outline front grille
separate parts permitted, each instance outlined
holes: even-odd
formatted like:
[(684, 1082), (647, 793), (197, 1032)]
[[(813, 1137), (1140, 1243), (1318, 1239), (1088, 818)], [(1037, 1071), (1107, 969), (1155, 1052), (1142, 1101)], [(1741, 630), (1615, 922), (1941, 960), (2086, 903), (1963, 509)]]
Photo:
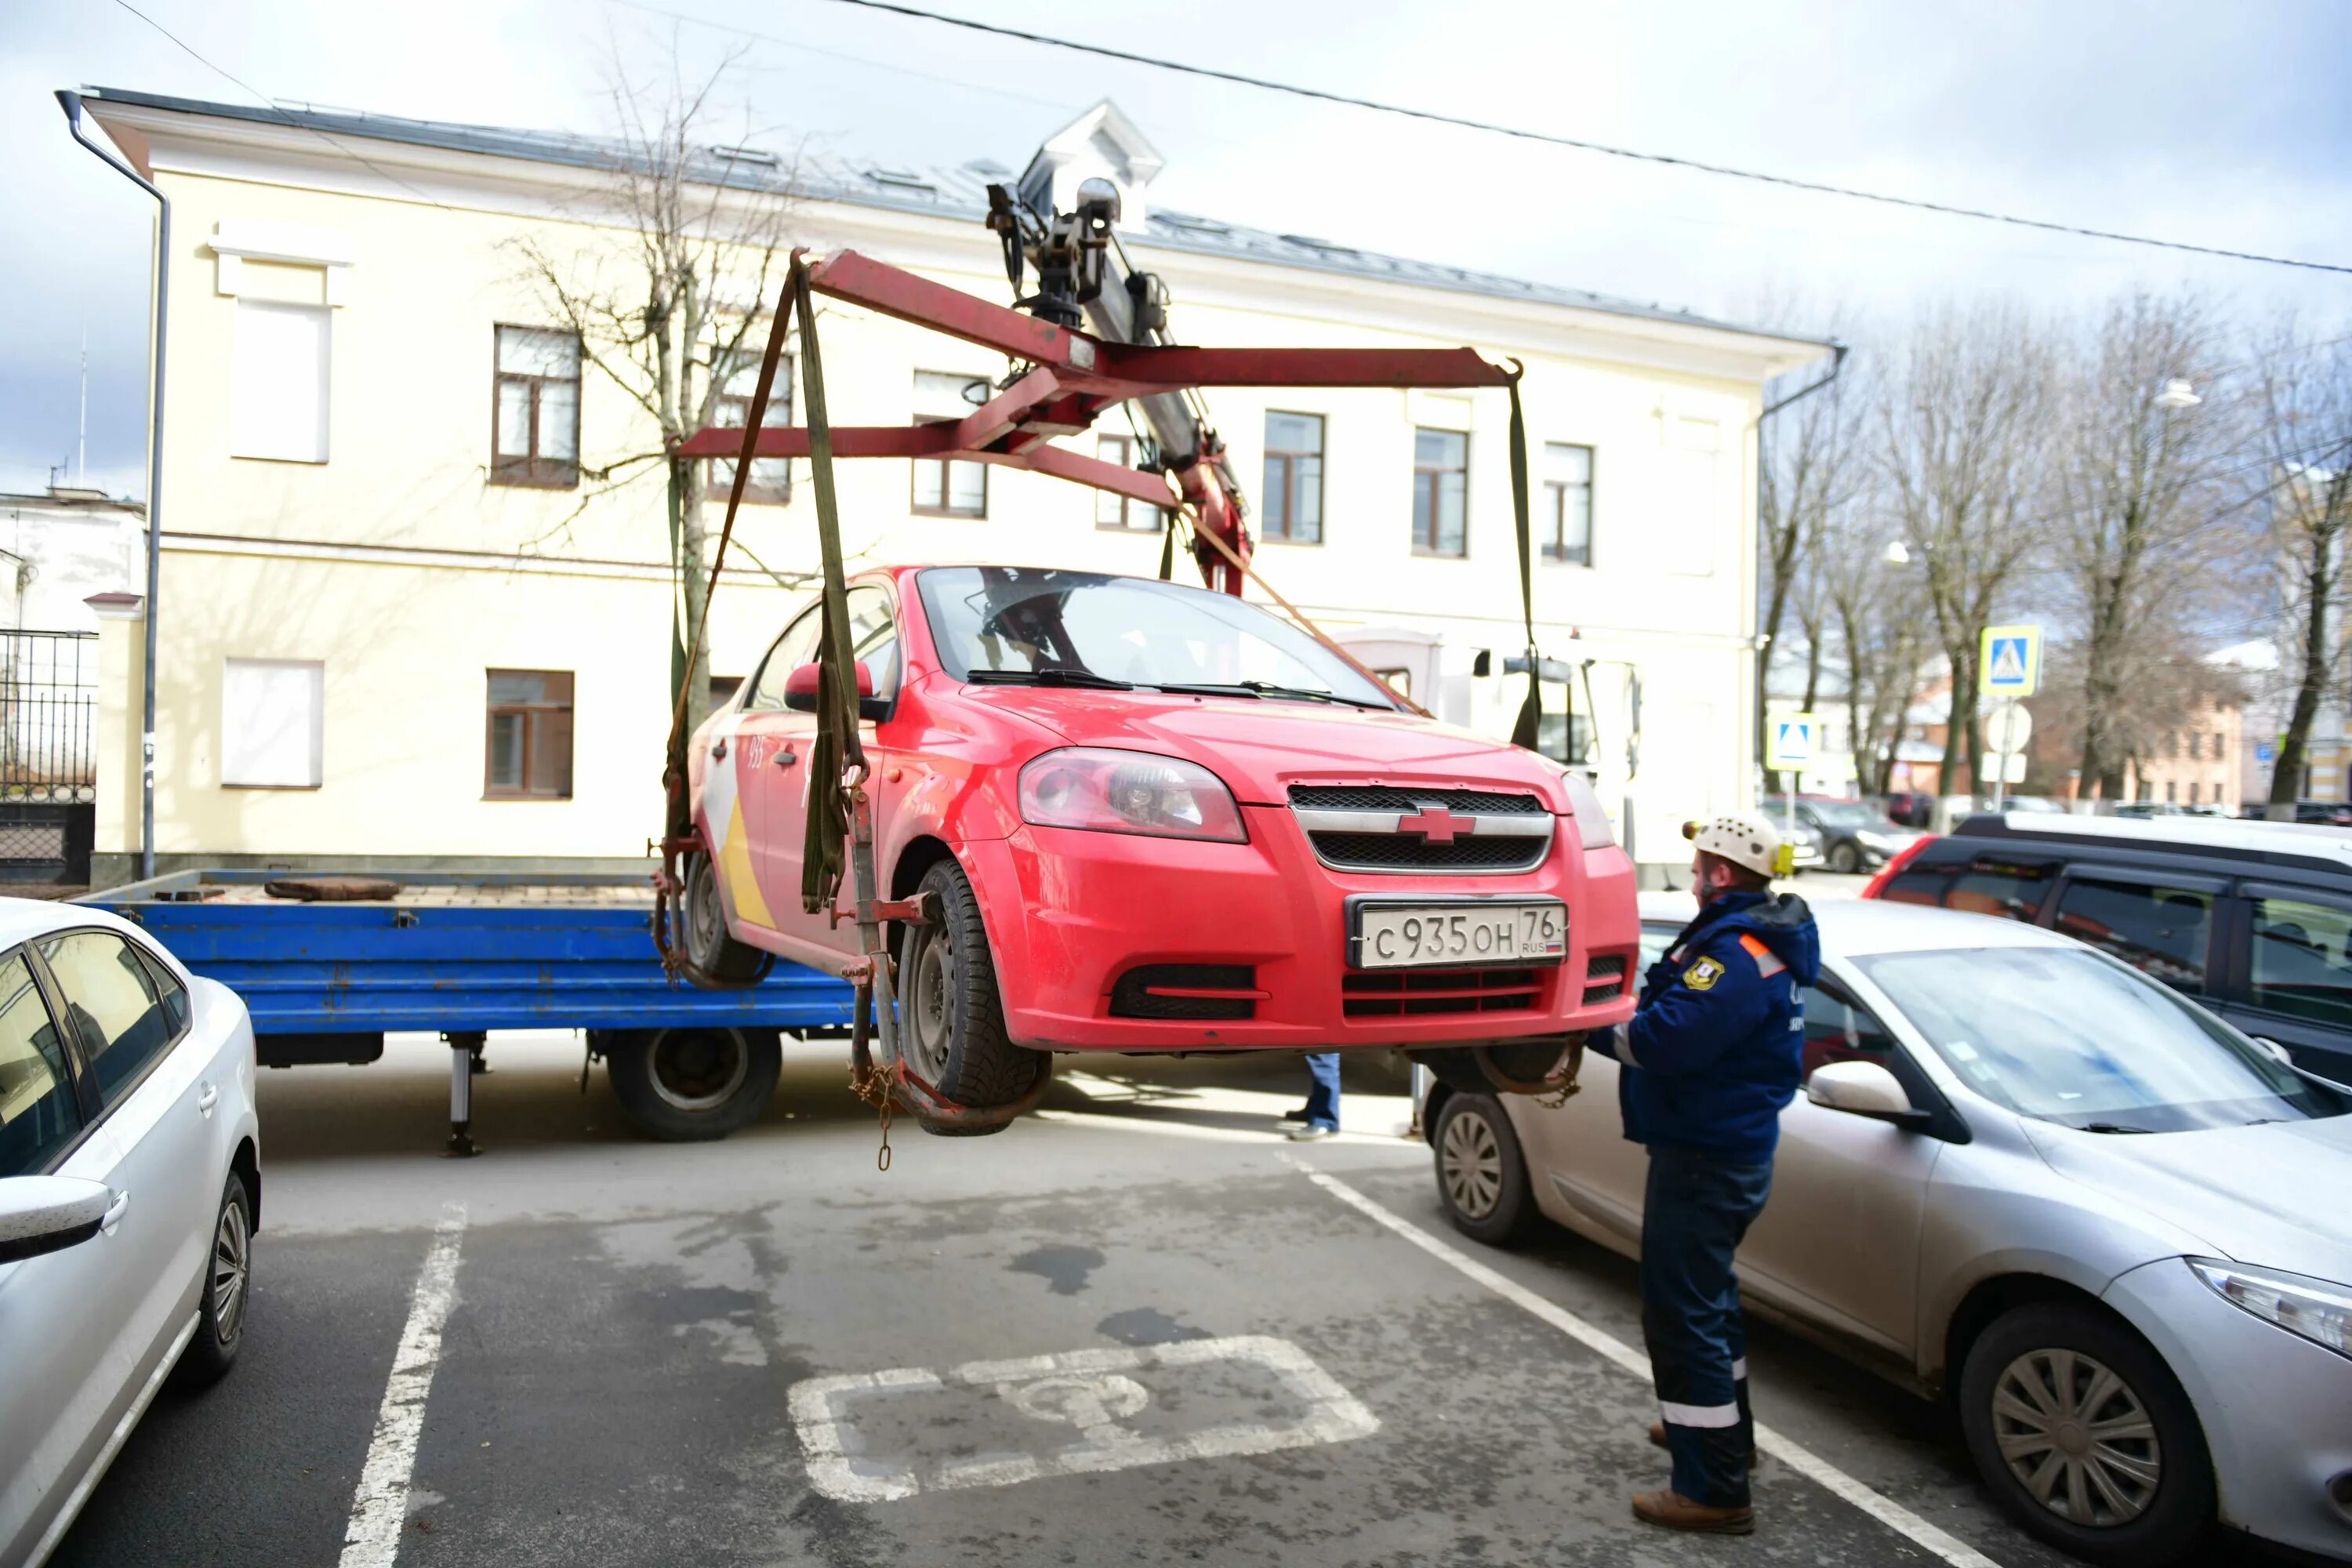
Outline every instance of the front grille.
[(1620, 998), (1624, 992), (1626, 960), (1622, 954), (1603, 954), (1591, 957), (1587, 963), (1586, 983), (1582, 994), (1583, 1004), (1588, 1006)]
[(1540, 863), (1549, 847), (1548, 839), (1526, 837), (1461, 837), (1449, 844), (1430, 843), (1419, 837), (1396, 834), (1342, 832), (1311, 832), (1307, 837), (1323, 861), (1339, 868), (1419, 871), (1507, 871), (1529, 869)]
[(1343, 1016), (1351, 1018), (1368, 1018), (1475, 1014), (1534, 1010), (1539, 1004), (1538, 972), (1523, 969), (1352, 971), (1343, 973)]
[(1113, 988), (1108, 1012), (1115, 1017), (1164, 1020), (1231, 1021), (1254, 1019), (1257, 994), (1254, 969), (1251, 965), (1174, 963), (1140, 965), (1121, 974)]
[(1289, 791), (1289, 803), (1296, 808), (1412, 812), (1426, 803), (1438, 803), (1454, 812), (1497, 815), (1545, 815), (1548, 809), (1539, 799), (1530, 795), (1454, 789), (1403, 789), (1383, 786), (1292, 785)]

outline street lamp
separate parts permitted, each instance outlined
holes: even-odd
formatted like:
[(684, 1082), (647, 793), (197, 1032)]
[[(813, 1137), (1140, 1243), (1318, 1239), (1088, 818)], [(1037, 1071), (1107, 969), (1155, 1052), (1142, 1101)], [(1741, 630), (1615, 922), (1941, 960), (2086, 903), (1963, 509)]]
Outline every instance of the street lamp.
[(91, 139), (85, 132), (80, 94), (62, 89), (55, 94), (79, 143), (153, 198), (159, 205), (154, 292), (150, 468), (147, 504), (148, 530), (143, 639), (141, 880), (154, 877), (154, 802), (158, 590), (160, 582), (160, 526), (164, 409), (164, 380), (170, 238), (169, 199), (151, 180)]
[(2194, 390), (2191, 383), (2187, 378), (2168, 378), (2152, 400), (2156, 407), (2168, 411), (2185, 410), (2199, 405), (2203, 400)]
[(1887, 564), (1899, 567), (1908, 565), (1912, 559), (1911, 552), (1906, 542), (1898, 538), (1888, 541), (1883, 552), (1882, 558)]

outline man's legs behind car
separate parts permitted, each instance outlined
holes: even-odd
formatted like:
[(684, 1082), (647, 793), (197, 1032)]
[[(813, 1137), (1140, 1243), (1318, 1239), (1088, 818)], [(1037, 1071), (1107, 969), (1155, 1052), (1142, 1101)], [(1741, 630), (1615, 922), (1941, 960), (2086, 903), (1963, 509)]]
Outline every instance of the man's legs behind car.
[(1647, 1184), (1640, 1273), (1643, 1327), (1673, 1468), (1671, 1499), (1650, 1493), (1636, 1500), (1636, 1511), (1652, 1522), (1697, 1529), (1748, 1529), (1748, 1467), (1755, 1439), (1742, 1378), (1745, 1342), (1732, 1257), (1769, 1192), (1770, 1165), (1731, 1165), (1689, 1151), (1653, 1149)]

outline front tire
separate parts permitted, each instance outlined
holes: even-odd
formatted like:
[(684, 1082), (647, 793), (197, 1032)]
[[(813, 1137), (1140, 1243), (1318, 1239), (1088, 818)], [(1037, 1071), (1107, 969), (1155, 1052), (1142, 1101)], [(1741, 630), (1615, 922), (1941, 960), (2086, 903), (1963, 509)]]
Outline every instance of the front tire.
[(1441, 1204), (1450, 1222), (1465, 1235), (1491, 1245), (1504, 1246), (1525, 1233), (1535, 1214), (1523, 1152), (1499, 1100), (1489, 1094), (1456, 1092), (1445, 1099), (1431, 1140)]
[(638, 1129), (659, 1142), (696, 1142), (720, 1139), (758, 1119), (772, 1098), (781, 1074), (781, 1046), (775, 1030), (696, 1026), (614, 1034), (604, 1040), (609, 1079), (625, 1113)]
[[(1000, 992), (980, 908), (969, 879), (953, 860), (943, 860), (927, 871), (919, 887), (931, 897), (934, 922), (907, 928), (899, 963), (900, 1044), (908, 1066), (951, 1102), (977, 1108), (1002, 1106), (1017, 1100), (1035, 1085), (1041, 1063), (1035, 1054), (1012, 1043), (1007, 1034)], [(1002, 1130), (1001, 1126), (950, 1128), (925, 1124), (928, 1131), (945, 1135), (979, 1135)]]
[(1829, 858), (1829, 869), (1843, 874), (1855, 874), (1864, 869), (1861, 852), (1852, 841), (1840, 842), (1832, 850)]
[(2031, 1534), (2106, 1568), (2168, 1568), (2200, 1560), (2215, 1516), (2216, 1494), (2210, 1462), (2194, 1408), (2158, 1353), (2125, 1324), (2101, 1310), (2065, 1302), (2042, 1302), (2016, 1308), (1993, 1322), (1970, 1348), (1959, 1386), (1961, 1425), (1980, 1473), (2004, 1511)]
[(249, 1297), (253, 1201), (241, 1173), (232, 1171), (226, 1181), (216, 1214), (201, 1289), (198, 1325), (172, 1374), (174, 1384), (191, 1391), (217, 1382), (234, 1363), (240, 1347)]
[(689, 962), (708, 978), (731, 985), (750, 985), (762, 978), (772, 960), (766, 952), (738, 942), (729, 934), (725, 918), (724, 897), (711, 856), (696, 850), (686, 858), (678, 914), (681, 944)]

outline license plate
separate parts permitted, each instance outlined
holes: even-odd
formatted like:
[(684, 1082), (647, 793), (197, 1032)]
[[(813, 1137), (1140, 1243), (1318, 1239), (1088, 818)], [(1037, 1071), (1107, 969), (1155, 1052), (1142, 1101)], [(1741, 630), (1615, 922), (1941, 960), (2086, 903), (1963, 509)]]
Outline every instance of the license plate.
[(1423, 904), (1360, 904), (1356, 908), (1350, 943), (1350, 966), (1360, 969), (1548, 964), (1565, 960), (1568, 919), (1564, 904), (1557, 900), (1480, 901)]

